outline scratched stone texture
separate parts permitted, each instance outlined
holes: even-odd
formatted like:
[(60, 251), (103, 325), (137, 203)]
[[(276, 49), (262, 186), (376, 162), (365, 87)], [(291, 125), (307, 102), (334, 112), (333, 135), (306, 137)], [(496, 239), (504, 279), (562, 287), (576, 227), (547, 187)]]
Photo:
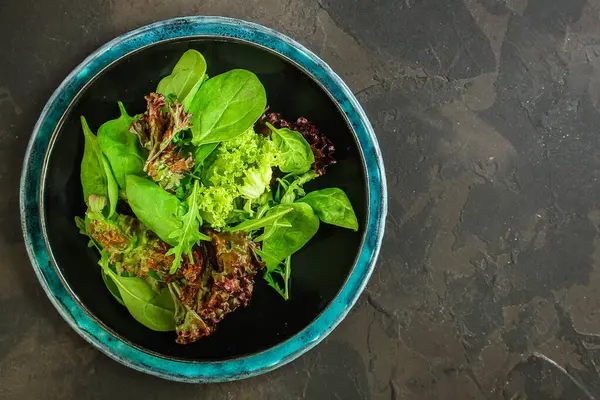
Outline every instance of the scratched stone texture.
[[(294, 0), (106, 0), (70, 1), (0, 0), (0, 266), (0, 399), (16, 399), (320, 399), (424, 400), (433, 399), (600, 399), (600, 0)], [(68, 72), (90, 52), (115, 36), (146, 23), (182, 15), (222, 15), (252, 20), (290, 35), (325, 59), (353, 89), (374, 125), (385, 159), (389, 193), (389, 214), (380, 260), (365, 293), (345, 320), (322, 344), (296, 361), (266, 375), (239, 382), (210, 385), (175, 384), (129, 370), (91, 348), (65, 324), (43, 294), (28, 263), (20, 232), (17, 191), (21, 162), (32, 127), (47, 98)]]

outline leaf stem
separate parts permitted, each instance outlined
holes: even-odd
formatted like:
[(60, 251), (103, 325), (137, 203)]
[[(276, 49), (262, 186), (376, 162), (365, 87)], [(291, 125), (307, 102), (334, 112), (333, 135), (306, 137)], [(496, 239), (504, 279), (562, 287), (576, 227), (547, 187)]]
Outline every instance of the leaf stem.
[(289, 299), (289, 282), (291, 274), (291, 256), (288, 256), (285, 261), (285, 268), (283, 277), (284, 283), (284, 292), (285, 294), (283, 296), (286, 301)]

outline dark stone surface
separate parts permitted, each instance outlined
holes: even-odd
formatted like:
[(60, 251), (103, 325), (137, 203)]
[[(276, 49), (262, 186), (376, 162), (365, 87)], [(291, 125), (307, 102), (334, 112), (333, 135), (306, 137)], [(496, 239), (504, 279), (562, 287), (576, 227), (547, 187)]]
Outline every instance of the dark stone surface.
[[(0, 399), (166, 398), (214, 399), (600, 399), (600, 141), (600, 1), (569, 0), (324, 0), (320, 1), (236, 0), (205, 1), (173, 0), (85, 1), (49, 0), (45, 2), (0, 0), (1, 63), (0, 68), (0, 299)], [(92, 50), (118, 34), (152, 21), (190, 14), (226, 15), (255, 21), (289, 34), (322, 56), (352, 87), (372, 120), (384, 152), (389, 188), (389, 218), (380, 260), (366, 292), (344, 322), (322, 344), (298, 360), (267, 375), (245, 381), (214, 385), (185, 385), (163, 381), (125, 368), (92, 349), (63, 322), (41, 291), (27, 260), (20, 233), (17, 190), (21, 161), (31, 129), (46, 99), (67, 73)]]

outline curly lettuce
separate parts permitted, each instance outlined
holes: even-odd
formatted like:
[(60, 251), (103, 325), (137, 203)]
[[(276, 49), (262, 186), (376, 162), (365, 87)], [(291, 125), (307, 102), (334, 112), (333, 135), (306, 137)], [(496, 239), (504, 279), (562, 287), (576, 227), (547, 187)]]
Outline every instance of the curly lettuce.
[(201, 216), (214, 228), (219, 229), (225, 226), (229, 217), (236, 207), (236, 201), (239, 199), (252, 201), (260, 198), (264, 193), (268, 191), (272, 176), (272, 168), (277, 165), (277, 151), (271, 139), (256, 133), (251, 128), (243, 134), (233, 139), (221, 143), (205, 162), (205, 168), (202, 178), (204, 185), (200, 190), (198, 204)]

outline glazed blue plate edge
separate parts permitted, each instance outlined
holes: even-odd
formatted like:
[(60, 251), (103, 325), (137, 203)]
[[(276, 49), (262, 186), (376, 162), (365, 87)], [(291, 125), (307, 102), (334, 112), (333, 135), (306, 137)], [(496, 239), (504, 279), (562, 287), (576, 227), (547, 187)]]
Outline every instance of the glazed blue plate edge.
[[(20, 185), (20, 200), (21, 222), (27, 251), (35, 272), (44, 290), (59, 313), (82, 337), (104, 353), (123, 364), (140, 371), (167, 379), (191, 383), (227, 381), (246, 378), (270, 371), (295, 359), (319, 343), (343, 320), (362, 292), (374, 268), (381, 244), (387, 212), (387, 194), (384, 167), (376, 136), (364, 111), (350, 90), (338, 75), (317, 56), (294, 40), (273, 30), (254, 23), (223, 17), (184, 17), (153, 23), (120, 36), (95, 51), (69, 74), (49, 99), (36, 124), (26, 152)], [(105, 330), (82, 310), (63, 285), (54, 268), (43, 238), (39, 209), (39, 192), (44, 158), (52, 133), (73, 99), (89, 80), (112, 62), (143, 47), (167, 40), (204, 36), (230, 38), (248, 41), (272, 50), (296, 63), (316, 79), (326, 89), (346, 115), (360, 144), (367, 173), (369, 192), (369, 207), (368, 224), (360, 254), (354, 267), (343, 288), (318, 318), (302, 331), (286, 341), (261, 353), (220, 362), (198, 363), (170, 360), (147, 353), (129, 345)]]

